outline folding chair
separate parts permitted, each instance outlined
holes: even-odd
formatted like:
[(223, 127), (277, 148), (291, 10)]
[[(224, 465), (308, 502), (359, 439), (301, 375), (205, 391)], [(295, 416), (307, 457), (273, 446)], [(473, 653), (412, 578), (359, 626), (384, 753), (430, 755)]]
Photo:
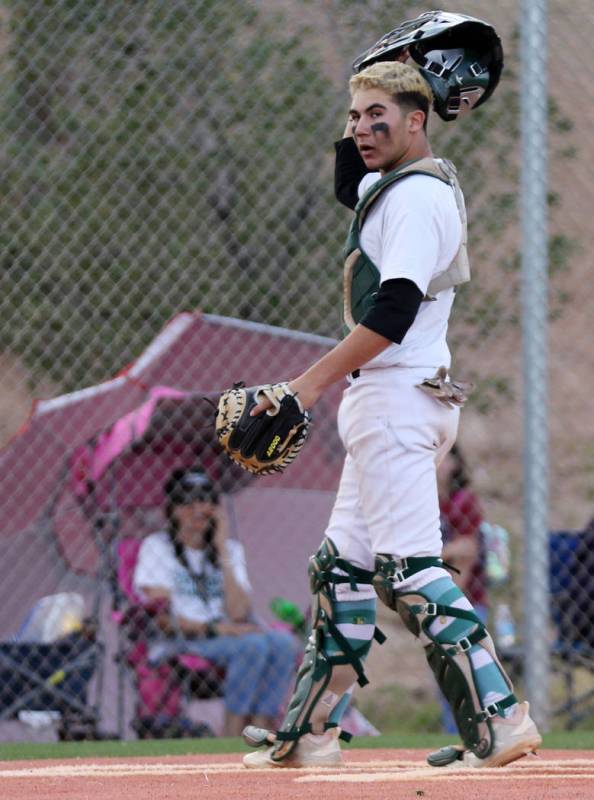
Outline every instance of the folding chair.
[[(180, 720), (180, 710), (184, 698), (210, 699), (222, 697), (223, 671), (203, 658), (191, 654), (177, 656), (157, 668), (148, 664), (148, 647), (150, 639), (157, 633), (153, 621), (156, 614), (167, 605), (159, 601), (143, 604), (134, 591), (133, 584), (134, 569), (142, 540), (129, 538), (120, 541), (117, 547), (118, 585), (124, 597), (125, 609), (118, 614), (119, 634), (119, 662), (122, 667), (130, 667), (134, 672), (136, 687), (136, 707), (132, 726), (140, 738), (151, 738), (214, 735), (207, 724)], [(161, 718), (178, 721), (174, 724), (159, 724)]]
[(552, 710), (555, 715), (566, 715), (566, 728), (571, 729), (581, 720), (594, 715), (594, 685), (589, 688), (584, 685), (584, 679), (588, 674), (594, 678), (594, 552), (591, 532), (588, 539), (588, 531), (552, 531), (549, 538), (550, 560), (550, 583), (553, 621), (556, 627), (557, 638), (552, 649), (554, 668), (562, 676), (564, 699)]
[[(103, 654), (102, 645), (96, 640), (95, 627), (84, 622), (78, 629), (57, 637), (54, 641), (30, 641), (34, 638), (41, 638), (39, 621), (42, 616), (49, 620), (56, 634), (62, 621), (55, 618), (58, 604), (50, 602), (63, 596), (55, 595), (40, 600), (11, 641), (0, 643), (0, 720), (15, 718), (21, 711), (50, 711), (59, 713), (58, 735), (60, 739), (102, 739), (98, 731), (99, 710), (98, 703), (89, 704), (89, 685)], [(35, 613), (41, 609), (45, 612), (49, 607), (50, 615)]]

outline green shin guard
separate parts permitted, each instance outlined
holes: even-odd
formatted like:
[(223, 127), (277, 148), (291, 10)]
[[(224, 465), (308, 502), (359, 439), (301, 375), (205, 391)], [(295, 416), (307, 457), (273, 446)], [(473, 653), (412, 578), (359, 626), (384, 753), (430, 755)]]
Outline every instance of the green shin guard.
[(271, 759), (280, 761), (289, 755), (300, 737), (311, 730), (310, 717), (313, 710), (325, 691), (331, 678), (332, 672), (331, 666), (321, 648), (321, 628), (313, 630), (306, 646), (303, 660), (297, 675), (295, 689), (289, 702), (286, 714), (280, 729), (276, 733), (276, 740), (271, 755)]
[[(358, 683), (363, 686), (367, 683), (362, 664), (371, 646), (371, 640), (355, 650), (337, 627), (334, 620), (336, 607), (335, 584), (348, 582), (356, 589), (357, 582), (371, 584), (373, 573), (358, 568), (340, 558), (333, 542), (326, 538), (315, 555), (310, 558), (309, 567), (310, 586), (314, 597), (312, 612), (312, 632), (307, 643), (303, 660), (296, 679), (295, 689), (282, 724), (276, 735), (276, 740), (270, 755), (272, 761), (281, 761), (291, 753), (300, 737), (312, 731), (311, 718), (317, 705), (328, 688), (336, 667), (348, 665), (355, 671)], [(331, 655), (326, 652), (325, 645), (328, 640), (332, 640), (335, 646)], [(374, 638), (381, 642), (386, 638), (375, 628)], [(334, 727), (336, 723), (326, 722), (323, 730)], [(343, 732), (340, 737), (349, 740), (351, 736)], [(342, 570), (346, 575), (336, 574), (335, 569)], [(349, 668), (349, 680), (352, 685), (352, 673)]]
[[(374, 584), (380, 599), (399, 614), (409, 631), (419, 638), (424, 646), (427, 660), (436, 678), (438, 685), (451, 707), (454, 718), (465, 747), (470, 750), (479, 758), (486, 758), (493, 751), (494, 739), (491, 719), (496, 715), (504, 715), (505, 709), (516, 703), (512, 685), (497, 658), (492, 640), (481, 621), (473, 611), (433, 602), (421, 590), (413, 593), (399, 592), (394, 586), (398, 569), (389, 557), (379, 556)], [(470, 652), (473, 646), (479, 644), (486, 649), (505, 677), (510, 693), (504, 699), (483, 708), (478, 692)], [(436, 617), (447, 617), (466, 621), (475, 628), (469, 634), (451, 642), (439, 642), (429, 629)], [(414, 568), (414, 559), (408, 559), (408, 568)], [(441, 562), (430, 566), (444, 566)]]

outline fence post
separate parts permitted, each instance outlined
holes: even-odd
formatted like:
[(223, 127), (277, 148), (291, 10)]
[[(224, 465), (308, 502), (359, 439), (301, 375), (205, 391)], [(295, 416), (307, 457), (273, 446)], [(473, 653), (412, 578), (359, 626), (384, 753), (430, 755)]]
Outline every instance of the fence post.
[(548, 260), (547, 193), (548, 182), (547, 137), (548, 106), (547, 95), (547, 0), (521, 0), (521, 88), (520, 92), (521, 148), (522, 281), (524, 481), (524, 672), (527, 699), (531, 702), (531, 714), (543, 731), (548, 728), (550, 655), (548, 636), (550, 615), (548, 529), (548, 347), (547, 337), (548, 317)]

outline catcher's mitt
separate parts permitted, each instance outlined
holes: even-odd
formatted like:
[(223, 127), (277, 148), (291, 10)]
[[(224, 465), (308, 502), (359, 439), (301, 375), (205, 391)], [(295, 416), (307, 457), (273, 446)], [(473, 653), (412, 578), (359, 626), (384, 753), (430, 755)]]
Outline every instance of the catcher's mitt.
[[(256, 474), (268, 474), (281, 471), (296, 458), (306, 440), (311, 419), (309, 413), (304, 410), (299, 400), (285, 382), (248, 388), (244, 388), (243, 383), (238, 383), (221, 395), (218, 403), (216, 419), (216, 434), (222, 446), (230, 458), (247, 470)], [(250, 412), (263, 396), (269, 399), (274, 407), (254, 417), (250, 417)]]

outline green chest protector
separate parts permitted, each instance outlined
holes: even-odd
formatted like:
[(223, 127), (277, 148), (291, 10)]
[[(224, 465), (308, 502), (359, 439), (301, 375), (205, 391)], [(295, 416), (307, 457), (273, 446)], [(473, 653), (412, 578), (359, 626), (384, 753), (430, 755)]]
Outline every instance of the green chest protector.
[(428, 175), (450, 185), (453, 189), (462, 226), (462, 236), (460, 246), (453, 260), (445, 271), (432, 279), (424, 300), (433, 300), (439, 292), (470, 280), (470, 267), (467, 252), (467, 220), (463, 197), (456, 175), (455, 167), (449, 161), (427, 157), (406, 164), (384, 176), (370, 187), (368, 191), (361, 197), (355, 209), (355, 215), (350, 228), (344, 251), (344, 320), (347, 332), (355, 327), (374, 303), (381, 281), (380, 271), (361, 247), (360, 234), (366, 217), (374, 203), (385, 190), (399, 181), (411, 175), (417, 174)]

